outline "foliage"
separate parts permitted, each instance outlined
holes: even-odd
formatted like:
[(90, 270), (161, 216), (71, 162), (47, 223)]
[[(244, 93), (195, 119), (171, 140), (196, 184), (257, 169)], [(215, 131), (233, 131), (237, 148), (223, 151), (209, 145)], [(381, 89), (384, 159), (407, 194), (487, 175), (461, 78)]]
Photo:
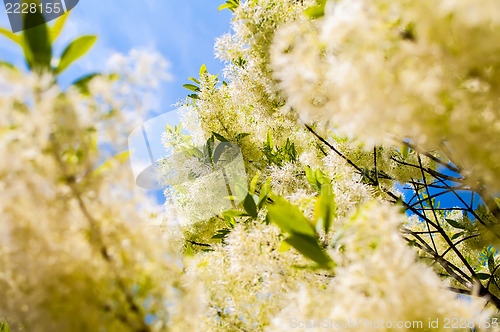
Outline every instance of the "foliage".
[[(233, 139), (241, 132), (252, 133), (240, 143), (249, 173), (255, 175), (247, 180), (252, 187), (259, 187), (259, 179), (267, 179), (272, 193), (262, 204), (263, 213), (255, 213), (256, 195), (244, 200), (245, 204), (219, 216), (227, 225), (212, 237), (223, 242), (213, 246), (213, 257), (239, 247), (231, 238), (244, 227), (250, 234), (259, 221), (270, 227), (278, 226), (283, 236), (279, 246), (282, 253), (293, 253), (305, 260), (303, 264), (291, 264), (306, 271), (325, 271), (332, 276), (331, 287), (342, 284), (342, 271), (356, 271), (365, 258), (382, 267), (390, 256), (406, 254), (408, 271), (422, 268), (421, 262), (432, 262), (433, 271), (452, 285), (447, 290), (464, 294), (479, 294), (494, 307), (500, 306), (496, 281), (495, 250), (480, 254), (498, 241), (494, 179), (486, 174), (499, 165), (485, 156), (469, 164), (459, 162), (482, 153), (476, 139), (460, 143), (466, 136), (457, 133), (472, 123), (462, 113), (476, 95), (462, 94), (464, 80), (458, 83), (459, 92), (453, 92), (454, 85), (447, 77), (467, 77), (456, 71), (468, 60), (472, 68), (479, 66), (476, 56), (469, 57), (465, 52), (449, 57), (445, 56), (463, 48), (447, 35), (454, 29), (475, 35), (469, 28), (460, 28), (443, 13), (453, 13), (454, 20), (479, 31), (497, 21), (483, 9), (484, 21), (467, 16), (465, 6), (440, 4), (431, 18), (422, 16), (427, 5), (402, 0), (394, 4), (383, 1), (244, 1), (234, 8), (234, 33), (220, 38), (216, 45), (217, 56), (226, 63), (224, 83), (221, 87), (208, 78), (215, 75), (202, 75), (196, 82), (196, 101), (185, 103), (184, 126), (193, 133), (195, 142), (215, 131)], [(369, 230), (352, 223), (361, 215), (380, 221), (382, 210), (367, 207), (372, 200), (393, 204), (407, 213), (396, 247), (387, 250), (388, 257), (377, 256), (381, 240), (377, 235), (370, 239)], [(408, 291), (394, 289), (380, 299), (371, 291), (379, 279), (366, 279), (367, 303), (387, 303)], [(420, 285), (419, 306), (426, 307), (423, 293), (436, 285), (435, 275)], [(349, 259), (347, 233), (360, 240), (353, 250), (366, 256)], [(228, 304), (213, 297), (215, 307), (240, 308), (234, 315), (245, 315), (237, 303)], [(232, 315), (222, 315), (221, 327), (231, 329)], [(442, 66), (443, 74), (433, 66), (436, 61), (456, 61)], [(448, 206), (440, 200), (451, 195), (458, 206)], [(493, 142), (499, 137), (492, 128), (484, 131)], [(236, 326), (253, 323), (263, 329), (267, 324), (250, 319)], [(315, 306), (333, 308), (317, 298), (311, 301)], [(436, 70), (432, 83), (428, 78), (415, 78)], [(215, 292), (224, 285), (219, 284), (206, 286)], [(181, 231), (192, 234), (195, 230), (186, 225)], [(445, 84), (447, 91), (439, 91), (437, 81)], [(481, 130), (467, 131), (473, 136), (482, 136)], [(489, 90), (476, 90), (489, 99)], [(483, 65), (495, 63), (493, 54)], [(422, 108), (430, 111), (423, 117), (418, 115)], [(479, 47), (489, 54), (496, 46), (488, 48)], [(462, 107), (456, 107), (458, 100), (465, 101)], [(419, 256), (418, 262), (411, 259), (416, 252)], [(363, 22), (371, 24), (369, 34)], [(299, 315), (297, 311), (290, 311), (291, 316)], [(303, 318), (314, 320), (320, 315)], [(386, 267), (395, 272), (399, 267)], [(405, 242), (412, 249), (402, 248)], [(446, 110), (438, 111), (442, 103)]]
[(267, 139), (263, 146), (263, 152), (265, 156), (270, 164), (274, 164), (280, 167), (282, 167), (284, 163), (293, 162), (297, 162), (297, 152), (295, 148), (295, 144), (291, 143), (289, 139), (287, 139), (285, 144), (282, 148), (278, 148), (274, 146), (272, 138), (270, 133), (268, 131)]
[(221, 11), (219, 10), (226, 9), (230, 9), (233, 13), (237, 7), (238, 9), (239, 4), (239, 0), (227, 0), (225, 4), (221, 5), (218, 10)]
[[(63, 52), (56, 67), (52, 67), (53, 60), (52, 47), (52, 43), (56, 40), (63, 28), (69, 14), (67, 13), (59, 18), (53, 26), (49, 29), (46, 24), (24, 30), (19, 36), (5, 29), (0, 29), (0, 33), (7, 37), (22, 48), (28, 65), (31, 70), (35, 70), (39, 72), (52, 71), (56, 76), (61, 73), (71, 65), (75, 61), (87, 53), (96, 41), (97, 36), (81, 36), (70, 43)], [(30, 26), (30, 21), (35, 21), (40, 20), (41, 14), (37, 11), (34, 13), (29, 13), (24, 16), (25, 25)]]
[[(288, 331), (292, 317), (300, 321), (345, 320), (362, 317), (372, 321), (430, 321), (453, 317), (475, 323), (459, 330), (490, 330), (477, 324), (491, 318), (500, 306), (499, 237), (498, 160), (497, 91), (498, 44), (493, 37), (500, 25), (498, 6), (491, 0), (480, 5), (463, 1), (395, 1), (229, 0), (219, 8), (233, 11), (233, 33), (221, 37), (216, 44), (216, 54), (225, 64), (223, 83), (203, 65), (184, 87), (192, 92), (181, 105), (184, 123), (173, 127), (166, 124), (162, 143), (171, 155), (160, 161), (167, 200), (165, 212), (155, 217), (148, 200), (136, 194), (125, 162), (129, 153), (123, 150), (124, 136), (132, 127), (127, 112), (138, 96), (119, 94), (121, 90), (139, 94), (158, 83), (162, 60), (142, 78), (131, 68), (123, 74), (93, 73), (78, 80), (65, 92), (57, 86), (57, 76), (86, 53), (96, 41), (92, 35), (74, 39), (55, 63), (52, 46), (64, 25), (66, 14), (51, 27), (42, 25), (16, 35), (0, 29), (1, 33), (23, 48), (29, 70), (28, 74), (8, 65), (0, 66), (0, 85), (12, 87), (0, 96), (0, 158), (10, 161), (0, 165), (0, 231), (0, 297), (2, 301), (0, 330), (85, 331), (99, 327), (107, 331)], [(241, 159), (244, 172), (230, 164)], [(161, 222), (161, 227), (144, 226), (149, 221)], [(132, 86), (129, 77), (147, 86)], [(447, 205), (446, 195), (454, 197), (452, 206)]]

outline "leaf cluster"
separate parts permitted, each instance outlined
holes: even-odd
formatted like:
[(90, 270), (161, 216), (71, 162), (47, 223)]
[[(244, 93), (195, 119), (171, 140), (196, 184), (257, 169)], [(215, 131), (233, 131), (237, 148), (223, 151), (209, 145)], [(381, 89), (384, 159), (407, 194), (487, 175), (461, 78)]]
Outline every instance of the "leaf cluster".
[(295, 143), (293, 143), (287, 138), (285, 145), (282, 147), (278, 147), (274, 145), (272, 137), (270, 132), (268, 132), (266, 141), (264, 142), (261, 150), (265, 156), (269, 164), (273, 164), (282, 167), (286, 163), (292, 162), (293, 163), (297, 162), (297, 152), (295, 147)]

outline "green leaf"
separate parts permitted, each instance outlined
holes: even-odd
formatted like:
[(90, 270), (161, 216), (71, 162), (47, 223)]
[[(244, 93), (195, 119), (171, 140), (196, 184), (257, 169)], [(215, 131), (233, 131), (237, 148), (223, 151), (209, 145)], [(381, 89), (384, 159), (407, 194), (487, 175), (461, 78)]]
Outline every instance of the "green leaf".
[(227, 235), (232, 231), (228, 229), (223, 229), (218, 231), (217, 230), (217, 234), (211, 237), (213, 238), (210, 239), (215, 240), (219, 239), (221, 240), (225, 239)]
[(465, 229), (465, 226), (452, 219), (444, 219), (453, 227), (459, 229)]
[(325, 174), (318, 168), (315, 172), (315, 178), (317, 183), (322, 186), (328, 182), (328, 180)]
[(22, 47), (23, 45), (23, 40), (21, 35), (17, 35), (10, 31), (4, 28), (1, 28), (0, 26), (0, 34), (1, 34), (8, 38), (17, 44)]
[(196, 157), (200, 159), (203, 157), (203, 153), (200, 150), (193, 146), (194, 147), (189, 147), (189, 148), (184, 146), (180, 146), (180, 148), (183, 154), (188, 157)]
[(218, 144), (214, 152), (213, 157), (213, 162), (216, 163), (218, 162), (222, 154), (225, 152), (226, 148), (230, 148), (231, 146), (231, 144), (226, 142), (222, 142)]
[(239, 142), (244, 138), (248, 136), (250, 136), (250, 134), (248, 133), (239, 133), (236, 137), (236, 141)]
[(93, 73), (82, 77), (78, 79), (71, 84), (76, 87), (77, 87), (82, 94), (89, 95), (90, 91), (88, 87), (89, 83), (95, 78), (99, 76), (101, 76), (101, 74), (97, 73)]
[(486, 280), (490, 278), (490, 275), (486, 273), (478, 273), (476, 274), (479, 279), (482, 280)]
[(251, 195), (247, 195), (244, 200), (242, 204), (245, 210), (252, 218), (256, 218), (258, 214), (256, 205), (254, 200)]
[(64, 26), (69, 15), (69, 12), (66, 12), (66, 13), (59, 17), (56, 21), (52, 28), (50, 29), (50, 33), (51, 41), (54, 42), (59, 36)]
[(64, 51), (62, 55), (58, 66), (56, 70), (57, 74), (61, 73), (75, 61), (86, 54), (94, 44), (98, 38), (95, 36), (82, 36), (73, 41)]
[(315, 171), (311, 170), (313, 169), (308, 166), (305, 166), (306, 179), (313, 189), (314, 189), (319, 192), (321, 192), (322, 184), (327, 183), (328, 181), (324, 173), (319, 169)]
[(0, 61), (0, 67), (7, 67), (11, 69), (17, 70), (15, 66), (10, 63), (9, 63), (5, 61)]
[(494, 253), (490, 253), (489, 257), (488, 258), (488, 268), (491, 274), (492, 272), (493, 274), (493, 272), (495, 268), (495, 262), (493, 254)]
[(307, 181), (311, 184), (315, 184), (316, 182), (316, 180), (314, 172), (310, 167), (306, 165), (305, 168), (306, 177)]
[(258, 208), (261, 209), (271, 189), (271, 178), (268, 178), (265, 184), (261, 187), (258, 203)]
[(195, 85), (191, 84), (184, 84), (183, 87), (191, 91), (195, 92), (199, 92), (201, 91), (199, 87)]
[(288, 242), (284, 241), (283, 241), (280, 243), (279, 252), (285, 252), (290, 250), (291, 246)]
[(216, 137), (214, 138), (216, 138), (221, 142), (229, 142), (226, 138), (219, 134), (214, 132), (212, 132), (212, 135)]
[(452, 240), (454, 240), (460, 237), (466, 233), (464, 232), (459, 232), (455, 234), (454, 234), (451, 239)]
[(323, 8), (319, 6), (315, 6), (313, 7), (307, 8), (304, 12), (306, 16), (307, 16), (313, 19), (319, 18), (323, 16), (324, 16), (324, 8)]
[[(47, 24), (44, 15), (43, 17), (42, 9), (40, 5), (41, 0), (20, 0), (19, 2), (23, 4), (24, 7), (25, 3), (29, 8), (28, 10), (22, 9), (23, 26), (23, 32), (39, 25)], [(36, 12), (32, 12), (31, 6)]]
[(404, 159), (407, 159), (409, 154), (409, 146), (405, 144), (402, 147), (402, 155)]
[(214, 142), (215, 140), (213, 135), (207, 140), (205, 148), (210, 161), (213, 161), (213, 152)]
[(333, 220), (336, 214), (336, 205), (334, 200), (334, 196), (330, 185), (326, 185), (322, 187), (322, 192), (321, 196), (317, 200), (315, 208), (314, 219), (316, 225), (322, 226), (325, 233), (329, 233), (328, 232), (333, 222)]
[(280, 197), (272, 197), (274, 203), (268, 206), (268, 217), (285, 232), (291, 234), (301, 234), (315, 237), (316, 235), (314, 228), (297, 207)]
[(257, 173), (252, 180), (250, 186), (249, 192), (252, 196), (255, 192), (255, 191), (259, 177), (260, 177), (260, 172), (257, 172)]
[(228, 210), (223, 213), (223, 216), (232, 217), (237, 217), (248, 216), (248, 214), (244, 212), (236, 210)]
[(319, 264), (320, 266), (327, 267), (332, 267), (333, 263), (332, 259), (327, 255), (319, 245), (315, 237), (309, 236), (302, 234), (293, 234), (284, 241), (292, 246), (303, 255)]
[(234, 228), (236, 224), (235, 218), (234, 217), (224, 216), (224, 220), (226, 224), (230, 229), (234, 229)]
[(317, 5), (307, 8), (304, 12), (305, 15), (313, 19), (316, 19), (324, 16), (325, 12), (325, 10), (326, 0), (317, 0)]
[(200, 68), (200, 77), (204, 75), (203, 74), (207, 73), (207, 69), (204, 63)]
[(46, 24), (39, 24), (44, 21), (43, 15), (37, 11), (34, 13), (29, 13), (24, 16), (24, 30), (22, 35), (23, 37), (23, 49), (28, 65), (31, 70), (49, 70), (52, 57), (52, 46), (48, 30)]
[(228, 8), (226, 9), (231, 9), (231, 5), (229, 4), (224, 4), (218, 7), (218, 11), (222, 10)]
[(267, 144), (270, 150), (273, 150), (273, 141), (270, 131), (268, 131), (267, 136)]
[(245, 179), (241, 177), (237, 175), (239, 174), (234, 174), (233, 176), (234, 190), (234, 194), (236, 197), (238, 201), (243, 201), (246, 197), (248, 194), (248, 190), (247, 186), (246, 179)]
[(194, 256), (194, 252), (192, 244), (188, 242), (186, 246), (186, 249), (184, 255), (190, 257)]
[(222, 10), (227, 8), (233, 12), (239, 5), (239, 0), (227, 0), (226, 3), (220, 6), (219, 5), (218, 11)]
[(11, 329), (8, 323), (4, 322), (0, 322), (0, 332), (11, 332)]
[(194, 82), (199, 85), (201, 84), (200, 81), (192, 77), (189, 77), (188, 79)]

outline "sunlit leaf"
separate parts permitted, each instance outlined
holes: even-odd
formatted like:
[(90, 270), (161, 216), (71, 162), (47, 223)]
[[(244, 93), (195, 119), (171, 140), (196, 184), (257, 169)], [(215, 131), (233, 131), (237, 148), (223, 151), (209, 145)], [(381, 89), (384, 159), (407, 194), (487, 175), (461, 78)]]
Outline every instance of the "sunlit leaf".
[(204, 63), (200, 68), (200, 78), (203, 74), (207, 73), (207, 69)]
[(323, 229), (327, 234), (331, 226), (334, 218), (336, 214), (336, 206), (333, 194), (330, 185), (325, 185), (322, 189), (322, 193), (316, 202), (315, 208), (314, 221), (318, 225)]
[(315, 230), (311, 224), (297, 207), (280, 197), (272, 197), (274, 203), (268, 206), (268, 214), (271, 220), (281, 228), (285, 232), (291, 234), (300, 234), (307, 235), (312, 237), (316, 236)]
[(98, 38), (95, 36), (82, 36), (73, 41), (64, 51), (61, 57), (60, 61), (56, 70), (56, 73), (61, 73), (67, 68), (75, 61), (86, 54), (94, 44)]
[(268, 178), (264, 185), (261, 187), (258, 203), (258, 208), (261, 209), (267, 197), (270, 192), (271, 188), (271, 178)]
[(64, 26), (69, 15), (69, 11), (68, 11), (57, 19), (55, 23), (50, 30), (50, 35), (52, 43), (53, 42), (58, 38)]
[(318, 244), (317, 239), (314, 237), (295, 233), (288, 238), (284, 241), (292, 246), (303, 255), (319, 264), (321, 266), (326, 267), (330, 267), (334, 264), (332, 260), (326, 253)]
[(22, 47), (23, 45), (23, 40), (21, 35), (17, 35), (10, 31), (4, 28), (1, 28), (0, 26), (0, 34), (1, 34), (8, 38), (12, 41)]
[(184, 84), (183, 87), (191, 91), (195, 92), (199, 92), (201, 91), (199, 87), (195, 85), (191, 84)]
[(252, 218), (256, 218), (258, 213), (257, 210), (257, 208), (254, 200), (251, 195), (247, 195), (244, 200), (242, 204), (245, 210)]
[(445, 220), (453, 227), (459, 229), (465, 229), (465, 226), (456, 221), (455, 220), (446, 218)]

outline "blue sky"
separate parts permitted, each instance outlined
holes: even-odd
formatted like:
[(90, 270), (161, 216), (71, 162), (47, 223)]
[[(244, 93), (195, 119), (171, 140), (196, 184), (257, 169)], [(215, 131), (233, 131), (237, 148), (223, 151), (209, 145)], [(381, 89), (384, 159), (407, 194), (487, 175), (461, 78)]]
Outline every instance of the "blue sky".
[[(174, 79), (163, 84), (158, 95), (160, 99), (158, 109), (152, 110), (152, 114), (161, 114), (172, 109), (171, 105), (187, 95), (188, 90), (182, 88), (182, 84), (188, 83), (187, 78), (197, 74), (201, 65), (206, 64), (210, 72), (217, 73), (221, 71), (222, 65), (214, 56), (214, 45), (215, 39), (230, 30), (231, 11), (227, 10), (220, 11), (216, 10), (225, 1), (221, 0), (117, 0), (113, 1), (93, 0), (80, 0), (80, 2), (72, 11), (63, 34), (55, 45), (55, 54), (60, 54), (71, 40), (80, 35), (89, 34), (97, 35), (99, 39), (96, 45), (87, 56), (76, 63), (61, 76), (61, 83), (66, 84), (88, 73), (101, 71), (112, 52), (128, 53), (133, 48), (159, 51), (172, 64), (171, 69)], [(18, 47), (6, 39), (0, 37), (0, 58), (20, 66), (24, 66), (22, 53)], [(0, 26), (8, 27), (10, 23), (3, 7), (0, 11)]]
[[(217, 11), (224, 0), (118, 0), (114, 1), (92, 0), (80, 0), (79, 4), (72, 10), (63, 33), (54, 46), (54, 51), (58, 56), (72, 40), (81, 35), (98, 35), (98, 41), (91, 51), (83, 58), (78, 61), (60, 76), (61, 85), (66, 86), (78, 78), (90, 73), (104, 71), (107, 58), (116, 52), (126, 54), (133, 49), (149, 50), (161, 53), (171, 64), (170, 71), (174, 78), (162, 84), (157, 94), (158, 102), (154, 109), (149, 110), (149, 114), (145, 116), (144, 121), (176, 109), (171, 106), (191, 93), (181, 86), (189, 82), (188, 77), (198, 75), (200, 66), (204, 63), (211, 73), (220, 73), (223, 66), (214, 56), (214, 45), (216, 38), (230, 31), (231, 12), (229, 10)], [(7, 61), (19, 67), (24, 67), (24, 58), (20, 48), (5, 38), (0, 37), (0, 60)], [(160, 142), (160, 131), (156, 130), (150, 139), (156, 157), (163, 152)], [(2, 8), (0, 12), (0, 26), (7, 28), (9, 23), (6, 11)], [(172, 126), (179, 120), (173, 112), (161, 118), (168, 119)], [(151, 193), (161, 202), (164, 198), (160, 190)]]

